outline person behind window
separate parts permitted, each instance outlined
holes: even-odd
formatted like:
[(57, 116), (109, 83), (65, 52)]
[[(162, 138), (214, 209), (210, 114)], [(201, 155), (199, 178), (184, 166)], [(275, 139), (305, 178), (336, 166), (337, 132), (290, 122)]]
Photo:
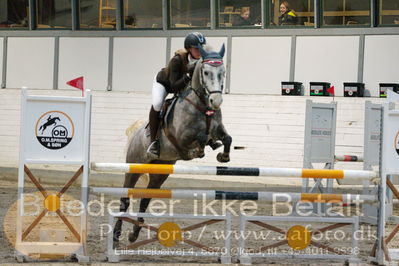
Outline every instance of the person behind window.
[(159, 115), (165, 99), (168, 93), (177, 93), (186, 87), (186, 85), (190, 82), (194, 70), (195, 64), (201, 57), (198, 47), (206, 44), (206, 40), (202, 33), (196, 32), (192, 32), (185, 37), (184, 44), (184, 49), (177, 50), (173, 58), (169, 61), (168, 66), (159, 71), (154, 80), (152, 90), (152, 104), (149, 116), (149, 120), (151, 143), (147, 150), (147, 153), (153, 156), (159, 157), (160, 149), (159, 141), (157, 138), (157, 133), (160, 123)]
[(252, 23), (250, 19), (250, 7), (242, 7), (241, 10), (240, 14), (235, 21), (234, 26), (248, 26), (252, 25)]
[(289, 4), (287, 1), (283, 1), (280, 5), (280, 12), (281, 14), (279, 18), (279, 25), (296, 25), (297, 23), (297, 17), (294, 10), (291, 9)]

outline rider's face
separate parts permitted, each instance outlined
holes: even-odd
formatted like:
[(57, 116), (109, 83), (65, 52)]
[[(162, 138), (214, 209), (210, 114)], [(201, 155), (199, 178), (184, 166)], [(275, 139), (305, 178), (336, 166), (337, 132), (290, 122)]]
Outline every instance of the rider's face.
[(199, 49), (197, 48), (191, 47), (193, 48), (189, 48), (189, 51), (192, 57), (196, 59), (200, 59), (201, 55)]

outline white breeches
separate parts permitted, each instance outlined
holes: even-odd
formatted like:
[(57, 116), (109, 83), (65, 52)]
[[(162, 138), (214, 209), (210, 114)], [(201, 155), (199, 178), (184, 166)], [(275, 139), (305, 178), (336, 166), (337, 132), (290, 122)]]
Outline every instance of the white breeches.
[(165, 99), (168, 93), (163, 85), (157, 82), (156, 77), (156, 75), (153, 82), (152, 91), (152, 105), (155, 111), (160, 112)]

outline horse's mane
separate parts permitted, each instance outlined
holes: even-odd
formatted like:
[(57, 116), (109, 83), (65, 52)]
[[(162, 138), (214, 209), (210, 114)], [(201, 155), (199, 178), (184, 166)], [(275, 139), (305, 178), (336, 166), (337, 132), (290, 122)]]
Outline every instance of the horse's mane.
[(196, 64), (193, 74), (192, 80), (191, 81), (191, 85), (192, 89), (196, 90), (196, 89), (200, 88), (200, 72), (202, 64), (202, 59), (200, 59)]

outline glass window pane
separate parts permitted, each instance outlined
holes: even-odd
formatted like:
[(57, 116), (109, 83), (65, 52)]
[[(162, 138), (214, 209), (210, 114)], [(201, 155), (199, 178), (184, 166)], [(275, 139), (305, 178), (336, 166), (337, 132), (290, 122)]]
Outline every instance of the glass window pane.
[(379, 6), (380, 14), (379, 23), (383, 25), (395, 25), (399, 26), (399, 1), (397, 0), (380, 0), (380, 8)]
[(219, 27), (248, 27), (261, 26), (261, 0), (221, 0), (219, 8)]
[(284, 26), (314, 26), (314, 0), (291, 0), (287, 1), (283, 0), (271, 0), (271, 25)]
[(8, 27), (17, 28), (28, 28), (29, 22), (29, 10), (28, 0), (0, 0), (0, 28), (10, 28)]
[(170, 0), (171, 24), (171, 28), (192, 27), (210, 27), (210, 0), (200, 0), (202, 1), (194, 0)]
[(69, 0), (37, 0), (37, 28), (71, 28), (72, 22), (72, 18), (71, 1)]
[(370, 25), (370, 1), (358, 0), (325, 0), (323, 3), (323, 25), (339, 25), (343, 26), (348, 25), (348, 26), (359, 25)]
[(96, 29), (94, 28), (116, 29), (116, 8), (117, 0), (80, 0), (80, 28), (85, 29), (91, 28)]
[(125, 14), (125, 28), (163, 28), (162, 19), (162, 0), (124, 0), (124, 7), (126, 11)]

